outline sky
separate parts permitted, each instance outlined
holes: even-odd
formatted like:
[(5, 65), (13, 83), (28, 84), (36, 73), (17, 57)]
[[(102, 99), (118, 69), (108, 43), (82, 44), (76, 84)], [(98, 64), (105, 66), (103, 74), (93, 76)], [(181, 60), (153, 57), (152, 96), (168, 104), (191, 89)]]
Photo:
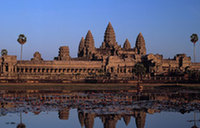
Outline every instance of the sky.
[[(60, 46), (69, 46), (70, 50), (70, 57), (77, 57), (78, 47), (81, 37), (85, 37), (88, 30), (91, 30), (95, 41), (95, 46), (99, 47), (103, 41), (105, 29), (110, 21), (115, 31), (117, 43), (122, 46), (127, 37), (134, 48), (137, 35), (141, 32), (143, 35), (146, 42), (147, 54), (154, 53), (163, 54), (164, 58), (173, 58), (176, 54), (185, 53), (193, 58), (193, 45), (190, 41), (190, 37), (194, 32), (200, 37), (200, 0), (0, 0), (0, 49), (7, 49), (9, 55), (17, 55), (19, 60), (20, 54), (20, 46), (17, 40), (19, 34), (24, 34), (27, 38), (27, 42), (23, 47), (23, 59), (30, 60), (33, 56), (34, 52), (38, 51), (41, 53), (43, 60), (51, 60), (58, 55), (58, 50)], [(196, 44), (196, 60), (200, 63), (200, 40)]]

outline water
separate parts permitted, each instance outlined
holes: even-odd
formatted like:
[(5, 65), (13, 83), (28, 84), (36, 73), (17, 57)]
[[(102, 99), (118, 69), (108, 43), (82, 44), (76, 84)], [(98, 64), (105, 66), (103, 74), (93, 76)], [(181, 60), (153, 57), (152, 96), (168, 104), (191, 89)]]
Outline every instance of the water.
[(145, 87), (143, 90), (132, 87), (127, 88), (110, 88), (105, 90), (105, 88), (92, 88), (88, 89), (81, 88), (73, 89), (69, 87), (30, 87), (26, 88), (18, 87), (0, 87), (0, 128), (16, 128), (20, 123), (26, 126), (26, 128), (79, 128), (83, 127), (88, 128), (161, 128), (190, 128), (195, 125), (200, 128), (200, 88), (172, 87), (165, 88), (161, 87)]

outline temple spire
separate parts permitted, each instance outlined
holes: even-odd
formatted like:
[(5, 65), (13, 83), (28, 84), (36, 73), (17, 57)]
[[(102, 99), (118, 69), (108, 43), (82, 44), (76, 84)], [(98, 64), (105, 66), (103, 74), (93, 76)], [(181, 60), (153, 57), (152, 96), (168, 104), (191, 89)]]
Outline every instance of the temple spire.
[(86, 58), (92, 59), (93, 54), (95, 51), (94, 41), (91, 31), (89, 30), (85, 38), (85, 41), (83, 51), (83, 57), (88, 57)]
[(85, 42), (84, 37), (82, 37), (80, 42), (79, 45), (78, 53), (78, 57), (82, 57), (83, 55), (83, 51), (85, 44)]
[(104, 35), (104, 41), (106, 45), (106, 47), (110, 47), (109, 48), (116, 45), (116, 39), (114, 30), (110, 22), (109, 22)]
[(124, 43), (123, 48), (126, 50), (131, 49), (131, 46), (129, 40), (128, 41), (127, 37)]
[(94, 41), (91, 31), (89, 30), (85, 38), (85, 44), (86, 48), (93, 49), (94, 47)]
[(80, 41), (79, 48), (80, 51), (84, 46), (86, 44), (84, 43), (85, 41), (83, 36)]
[(136, 42), (135, 46), (138, 52), (138, 54), (143, 55), (147, 54), (146, 53), (145, 41), (143, 36), (141, 32), (140, 32), (136, 40)]

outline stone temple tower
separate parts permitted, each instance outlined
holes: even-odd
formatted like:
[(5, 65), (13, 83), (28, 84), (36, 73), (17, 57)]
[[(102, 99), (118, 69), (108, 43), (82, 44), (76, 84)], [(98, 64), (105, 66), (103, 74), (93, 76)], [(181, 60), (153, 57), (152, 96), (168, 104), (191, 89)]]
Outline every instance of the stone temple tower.
[(70, 60), (69, 51), (69, 47), (67, 46), (61, 46), (59, 49), (59, 54), (57, 58), (55, 59), (65, 61)]
[(137, 51), (137, 54), (144, 55), (146, 55), (146, 50), (144, 37), (143, 37), (142, 33), (139, 33), (138, 38), (137, 36), (135, 47)]
[(91, 31), (89, 30), (85, 38), (86, 39), (82, 38), (79, 45), (78, 57), (83, 57), (91, 59), (93, 54), (95, 51), (95, 46), (93, 37)]
[(111, 48), (115, 46), (116, 46), (116, 39), (114, 30), (110, 22), (109, 23), (106, 29), (104, 36), (104, 43), (103, 41), (102, 46), (105, 42), (105, 47), (107, 48)]
[(91, 59), (93, 54), (95, 51), (95, 46), (93, 37), (91, 31), (89, 30), (84, 40), (83, 36), (79, 44), (78, 58), (79, 57), (83, 57)]
[(126, 39), (123, 46), (124, 49), (127, 50), (131, 49), (131, 47), (130, 43), (128, 39)]
[(94, 41), (91, 31), (89, 30), (85, 38), (85, 42), (86, 54), (87, 56), (90, 52), (91, 54), (95, 49), (94, 45)]
[(84, 54), (85, 41), (84, 37), (82, 37), (80, 42), (79, 45), (78, 53), (78, 57), (83, 57), (84, 55)]

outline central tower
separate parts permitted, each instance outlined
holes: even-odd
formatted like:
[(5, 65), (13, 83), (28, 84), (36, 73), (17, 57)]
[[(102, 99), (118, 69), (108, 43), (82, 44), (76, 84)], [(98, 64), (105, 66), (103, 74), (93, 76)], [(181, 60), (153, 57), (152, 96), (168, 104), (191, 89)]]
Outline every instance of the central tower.
[(104, 43), (106, 48), (111, 48), (115, 46), (116, 44), (116, 39), (114, 30), (110, 22), (109, 23), (106, 29), (104, 36), (104, 40), (103, 45)]

